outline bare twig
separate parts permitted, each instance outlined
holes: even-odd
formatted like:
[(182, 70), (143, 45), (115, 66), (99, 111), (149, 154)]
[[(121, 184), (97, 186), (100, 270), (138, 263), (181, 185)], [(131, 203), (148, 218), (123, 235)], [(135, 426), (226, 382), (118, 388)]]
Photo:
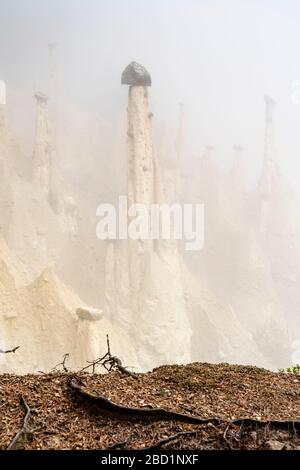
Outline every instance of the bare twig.
[(62, 366), (62, 367), (64, 371), (64, 372), (68, 372), (68, 368), (66, 367), (66, 363), (69, 358), (69, 353), (66, 353), (63, 357), (63, 358), (62, 362), (61, 362), (55, 366), (52, 370), (53, 371), (57, 370), (58, 367)]
[(25, 408), (26, 409), (26, 413), (24, 419), (22, 427), (16, 434), (8, 446), (6, 450), (14, 450), (21, 439), (25, 437), (29, 434), (33, 434), (33, 431), (29, 429), (28, 424), (30, 418), (31, 412), (31, 411), (27, 403), (25, 398), (21, 395), (21, 402)]
[(107, 349), (108, 347), (107, 353), (110, 357), (111, 356), (110, 343), (109, 339), (109, 335), (108, 334), (106, 335), (107, 341)]
[(0, 349), (0, 353), (5, 354), (15, 353), (20, 347), (21, 346), (18, 346), (14, 348), (9, 350), (4, 350)]
[(136, 379), (138, 378), (138, 375), (130, 371), (122, 365), (121, 359), (116, 356), (113, 356), (111, 353), (109, 337), (110, 336), (106, 335), (107, 341), (107, 351), (104, 356), (93, 361), (87, 361), (88, 365), (81, 369), (81, 373), (82, 372), (92, 367), (92, 373), (95, 374), (96, 366), (99, 365), (105, 368), (108, 372), (117, 370), (124, 374), (126, 374)]

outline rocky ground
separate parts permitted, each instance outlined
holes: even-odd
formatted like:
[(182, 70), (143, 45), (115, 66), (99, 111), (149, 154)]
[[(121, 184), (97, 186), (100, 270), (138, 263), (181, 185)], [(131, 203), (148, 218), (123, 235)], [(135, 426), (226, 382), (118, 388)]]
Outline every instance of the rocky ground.
[[(300, 377), (292, 374), (276, 373), (257, 368), (224, 364), (216, 365), (195, 363), (184, 366), (164, 366), (134, 377), (116, 372), (102, 374), (53, 372), (49, 374), (19, 376), (11, 375), (0, 375), (0, 450), (8, 447), (30, 449), (159, 449), (300, 449)], [(147, 412), (161, 407), (172, 413), (158, 412)], [(183, 415), (194, 416), (186, 419)], [(13, 441), (18, 431), (22, 431)]]

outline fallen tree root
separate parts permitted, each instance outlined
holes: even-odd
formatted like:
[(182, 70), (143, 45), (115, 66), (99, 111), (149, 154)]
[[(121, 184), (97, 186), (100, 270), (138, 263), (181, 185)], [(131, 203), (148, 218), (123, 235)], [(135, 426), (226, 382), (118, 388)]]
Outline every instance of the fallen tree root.
[(254, 425), (260, 427), (271, 426), (283, 429), (286, 429), (293, 428), (295, 431), (300, 429), (300, 421), (296, 420), (261, 420), (253, 418), (246, 417), (244, 418), (238, 418), (228, 422), (230, 423), (228, 424), (237, 425), (242, 425), (249, 426)]
[(70, 384), (73, 389), (77, 391), (83, 396), (88, 398), (96, 402), (104, 409), (124, 414), (130, 414), (138, 416), (142, 416), (157, 417), (161, 419), (171, 419), (179, 421), (197, 424), (214, 423), (218, 423), (220, 422), (219, 418), (214, 418), (204, 419), (197, 416), (189, 415), (161, 408), (145, 408), (131, 407), (116, 403), (101, 395), (94, 391), (89, 389), (84, 385), (75, 377), (70, 379)]
[(31, 415), (31, 411), (27, 403), (25, 398), (21, 395), (21, 402), (25, 408), (26, 409), (26, 413), (24, 418), (22, 427), (16, 434), (10, 443), (7, 447), (6, 450), (14, 450), (19, 442), (33, 432), (29, 429), (28, 424)]
[(300, 429), (300, 421), (296, 420), (261, 420), (247, 417), (228, 420), (217, 417), (203, 418), (193, 415), (189, 415), (161, 408), (144, 408), (132, 407), (114, 402), (107, 398), (90, 389), (77, 377), (72, 377), (70, 380), (70, 387), (75, 390), (85, 397), (93, 401), (99, 405), (104, 409), (122, 414), (127, 414), (145, 417), (156, 417), (162, 419), (168, 419), (195, 424), (206, 424), (210, 423), (215, 425), (226, 424), (229, 426), (233, 425), (242, 426), (255, 426), (260, 427), (271, 426), (286, 429), (293, 428), (295, 431)]

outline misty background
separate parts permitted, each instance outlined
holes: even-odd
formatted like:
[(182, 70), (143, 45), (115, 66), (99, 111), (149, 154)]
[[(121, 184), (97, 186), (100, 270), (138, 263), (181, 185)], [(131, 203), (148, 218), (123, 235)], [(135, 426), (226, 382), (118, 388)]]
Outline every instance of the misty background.
[[(197, 0), (155, 0), (151, 1), (119, 0), (106, 1), (100, 0), (0, 0), (0, 78), (6, 81), (8, 110), (12, 124), (30, 155), (33, 140), (35, 108), (33, 93), (37, 88), (47, 91), (49, 76), (49, 44), (56, 43), (54, 63), (56, 80), (57, 116), (63, 126), (73, 129), (74, 134), (90, 122), (96, 123), (90, 130), (88, 139), (97, 142), (99, 127), (116, 128), (125, 118), (127, 90), (120, 86), (120, 73), (128, 62), (135, 60), (145, 65), (152, 75), (151, 108), (155, 116), (155, 126), (176, 126), (178, 119), (178, 103), (184, 103), (185, 114), (184, 121), (185, 142), (188, 149), (185, 155), (198, 156), (206, 144), (214, 145), (216, 158), (222, 167), (229, 168), (232, 162), (232, 144), (241, 144), (245, 149), (248, 183), (252, 186), (261, 170), (264, 134), (264, 94), (269, 94), (278, 102), (276, 123), (280, 165), (297, 190), (299, 181), (300, 125), (300, 106), (292, 103), (292, 83), (300, 78), (300, 62), (298, 57), (300, 6), (297, 1)], [(72, 108), (73, 121), (68, 119), (66, 108)], [(61, 151), (59, 157), (64, 167), (64, 155)], [(74, 116), (77, 112), (76, 125)]]
[[(48, 370), (67, 349), (75, 369), (89, 359), (101, 356), (107, 332), (120, 348), (118, 352), (129, 363), (145, 371), (160, 364), (197, 361), (253, 364), (274, 369), (299, 363), (300, 260), (299, 175), (299, 139), (300, 87), (296, 94), (293, 87), (300, 79), (297, 51), (300, 7), (293, 1), (95, 1), (0, 0), (0, 79), (6, 82), (8, 104), (0, 106), (0, 265), (0, 329), (3, 343), (18, 343), (27, 353), (5, 364), (6, 370), (25, 371)], [(119, 195), (136, 195), (133, 201), (203, 203), (205, 209), (204, 248), (196, 252), (188, 252), (170, 240), (148, 245), (111, 240), (101, 241), (96, 238), (96, 207), (103, 202), (116, 203)], [(121, 74), (132, 60), (142, 64), (152, 76), (152, 88), (121, 85)], [(52, 345), (44, 349), (49, 337)], [(273, 117), (273, 100), (277, 102)]]

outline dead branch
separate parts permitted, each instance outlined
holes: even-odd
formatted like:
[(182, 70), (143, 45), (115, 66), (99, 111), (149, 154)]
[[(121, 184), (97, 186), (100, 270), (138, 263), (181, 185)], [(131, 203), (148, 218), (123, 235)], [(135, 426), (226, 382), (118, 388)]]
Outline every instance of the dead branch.
[(66, 353), (63, 357), (63, 358), (62, 362), (61, 362), (55, 366), (52, 370), (53, 371), (57, 370), (58, 367), (62, 366), (62, 367), (64, 371), (64, 372), (68, 372), (68, 368), (66, 367), (66, 363), (69, 358), (69, 353)]
[(157, 417), (161, 419), (170, 419), (197, 424), (204, 424), (209, 422), (220, 423), (220, 418), (214, 418), (204, 419), (197, 416), (189, 415), (161, 408), (145, 408), (131, 407), (116, 403), (88, 388), (76, 377), (70, 379), (70, 386), (83, 396), (94, 401), (106, 410), (113, 411), (124, 414), (131, 414), (141, 416)]
[(20, 399), (22, 404), (25, 408), (26, 409), (26, 413), (24, 418), (22, 427), (16, 434), (8, 446), (6, 450), (14, 450), (19, 442), (22, 438), (26, 438), (28, 435), (33, 433), (33, 431), (29, 429), (28, 424), (31, 415), (31, 411), (25, 399), (22, 395)]
[[(116, 403), (88, 388), (80, 378), (76, 377), (72, 377), (70, 380), (70, 386), (84, 397), (93, 401), (104, 409), (122, 414), (128, 414), (145, 417), (153, 417), (163, 419), (168, 419), (195, 424), (207, 424), (209, 423), (219, 425), (221, 424), (243, 426), (251, 426), (262, 427), (271, 426), (283, 429), (287, 429), (291, 428), (299, 430), (300, 428), (300, 421), (292, 420), (265, 420), (265, 421), (247, 417), (245, 418), (239, 418), (232, 420), (227, 420), (216, 417), (206, 418), (202, 418), (198, 416), (185, 414), (161, 408), (144, 408), (132, 407)], [(228, 428), (225, 433), (225, 439)]]
[(104, 356), (93, 361), (87, 361), (88, 365), (81, 369), (81, 373), (82, 372), (92, 367), (92, 372), (94, 375), (97, 366), (99, 365), (105, 368), (108, 372), (117, 370), (124, 374), (126, 374), (136, 379), (138, 378), (138, 375), (130, 371), (122, 365), (121, 359), (111, 354), (110, 343), (108, 334), (106, 335), (107, 341), (107, 351)]
[(18, 346), (14, 348), (9, 350), (1, 350), (0, 348), (0, 353), (5, 354), (15, 353), (20, 347), (21, 346)]

